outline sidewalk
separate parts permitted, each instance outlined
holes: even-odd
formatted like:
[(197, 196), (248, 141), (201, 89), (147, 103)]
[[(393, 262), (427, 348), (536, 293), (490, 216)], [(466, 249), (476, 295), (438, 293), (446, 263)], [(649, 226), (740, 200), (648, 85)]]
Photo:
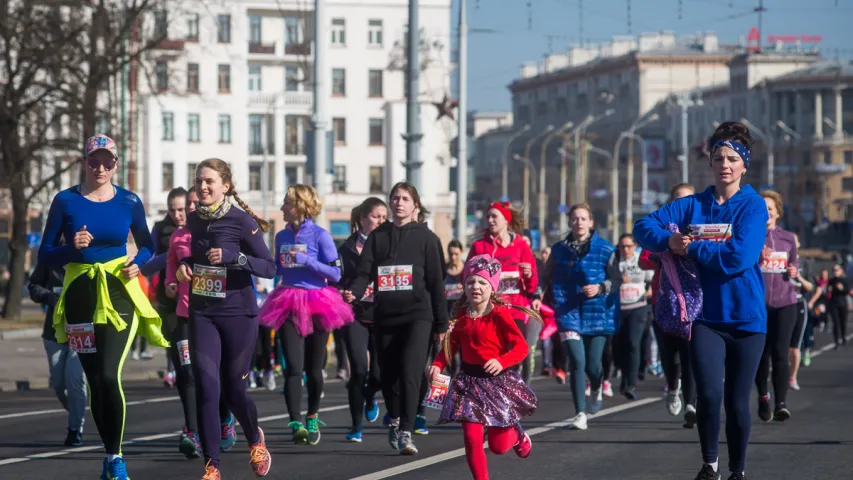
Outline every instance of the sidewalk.
[[(43, 341), (40, 337), (40, 328), (38, 337), (4, 339), (0, 339), (0, 391), (10, 391), (32, 389), (43, 389), (48, 388), (49, 377), (47, 356), (44, 351)], [(134, 360), (129, 355), (125, 362), (122, 377), (123, 381), (159, 380), (158, 371), (166, 369), (165, 350), (159, 347), (148, 346), (148, 351), (154, 355), (153, 360)]]

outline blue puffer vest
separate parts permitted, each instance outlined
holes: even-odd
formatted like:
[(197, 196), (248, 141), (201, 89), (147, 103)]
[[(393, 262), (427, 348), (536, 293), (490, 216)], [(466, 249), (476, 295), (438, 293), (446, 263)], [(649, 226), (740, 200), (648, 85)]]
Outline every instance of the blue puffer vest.
[(589, 252), (580, 259), (569, 245), (570, 238), (565, 239), (553, 246), (551, 255), (554, 259), (551, 286), (554, 302), (555, 316), (561, 331), (570, 331), (585, 335), (604, 335), (613, 334), (617, 332), (616, 315), (619, 310), (619, 301), (618, 288), (613, 288), (610, 295), (599, 295), (589, 299), (582, 291), (583, 286), (599, 284), (608, 279), (607, 269), (609, 261), (615, 250), (613, 245), (593, 232), (590, 241)]

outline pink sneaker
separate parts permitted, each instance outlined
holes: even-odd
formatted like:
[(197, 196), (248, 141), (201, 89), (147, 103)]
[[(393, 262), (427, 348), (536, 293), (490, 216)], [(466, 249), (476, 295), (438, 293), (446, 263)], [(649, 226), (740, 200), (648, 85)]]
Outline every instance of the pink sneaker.
[(609, 381), (604, 381), (603, 384), (603, 395), (606, 397), (613, 397), (614, 395), (612, 388), (611, 382)]
[(516, 454), (521, 458), (527, 458), (530, 454), (532, 447), (532, 442), (528, 434), (525, 432), (523, 438), (513, 447)]
[(258, 429), (260, 436), (259, 443), (250, 447), (250, 461), (254, 474), (259, 477), (263, 477), (269, 472), (271, 464), (271, 456), (265, 445), (265, 440), (263, 432), (259, 427)]

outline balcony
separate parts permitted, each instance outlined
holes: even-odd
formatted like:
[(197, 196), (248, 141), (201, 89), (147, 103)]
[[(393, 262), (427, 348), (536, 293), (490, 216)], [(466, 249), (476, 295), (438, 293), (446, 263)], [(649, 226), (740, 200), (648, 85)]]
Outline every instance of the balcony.
[(276, 108), (285, 109), (310, 110), (313, 104), (313, 92), (308, 91), (306, 92), (289, 92), (267, 93), (250, 93), (249, 98), (249, 107), (256, 108), (260, 108), (266, 111), (271, 111)]
[(305, 155), (305, 145), (301, 143), (287, 143), (285, 146), (285, 155)]
[(275, 43), (268, 44), (264, 44), (260, 42), (250, 42), (248, 49), (249, 53), (256, 54), (266, 54), (275, 55)]
[(312, 51), (310, 42), (306, 41), (299, 43), (290, 43), (285, 45), (284, 51), (285, 55), (299, 55), (306, 56), (311, 55)]
[(174, 51), (183, 50), (185, 45), (186, 41), (182, 39), (181, 40), (164, 38), (156, 43), (156, 48), (162, 50), (172, 50)]
[(268, 144), (265, 153), (262, 143), (252, 142), (250, 140), (248, 148), (249, 155), (264, 155), (264, 154), (272, 156), (275, 151), (275, 147), (274, 143)]

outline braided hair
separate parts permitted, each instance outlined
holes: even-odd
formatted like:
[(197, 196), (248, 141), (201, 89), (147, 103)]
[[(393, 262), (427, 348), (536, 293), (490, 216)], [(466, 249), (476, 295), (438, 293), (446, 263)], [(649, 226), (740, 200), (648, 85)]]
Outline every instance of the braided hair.
[(195, 172), (197, 172), (204, 168), (210, 168), (220, 174), (223, 183), (229, 183), (229, 188), (225, 195), (233, 197), (241, 209), (242, 209), (255, 219), (256, 223), (263, 232), (268, 232), (270, 227), (270, 223), (262, 219), (257, 215), (253, 211), (238, 195), (234, 185), (231, 169), (226, 161), (216, 158), (208, 158), (199, 163)]

